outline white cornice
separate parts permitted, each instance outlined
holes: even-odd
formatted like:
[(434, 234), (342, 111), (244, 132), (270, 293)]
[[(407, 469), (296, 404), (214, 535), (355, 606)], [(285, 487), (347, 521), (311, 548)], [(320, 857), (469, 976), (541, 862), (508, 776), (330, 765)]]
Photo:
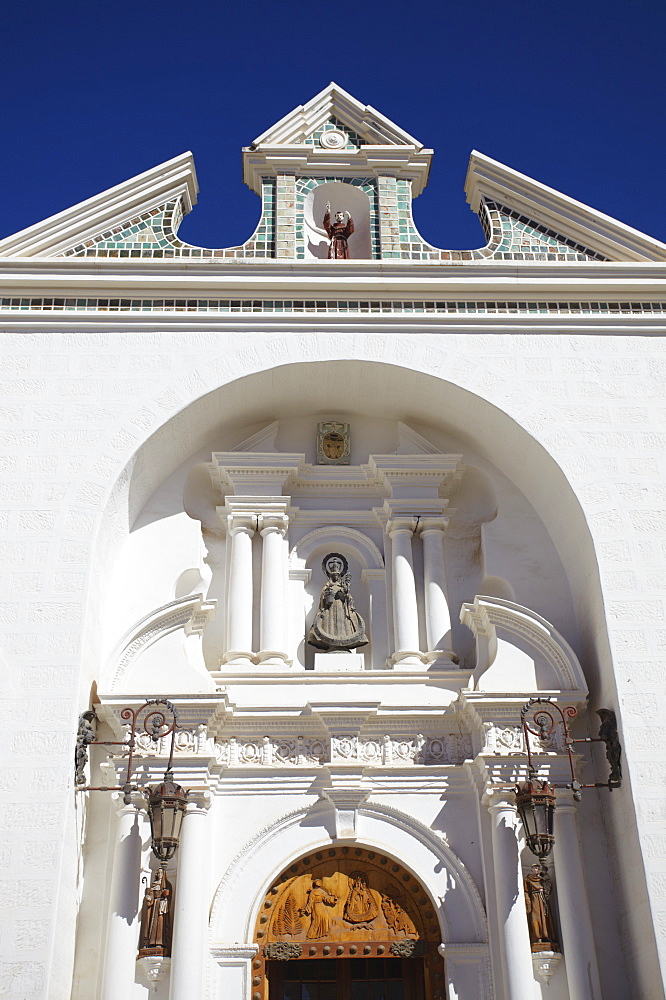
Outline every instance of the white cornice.
[(0, 241), (0, 257), (15, 257), (54, 256), (79, 243), (146, 211), (180, 197), (184, 214), (188, 213), (196, 202), (198, 187), (192, 153), (186, 152), (149, 170)]
[[(363, 104), (332, 82), (305, 105), (299, 106), (263, 133), (243, 150), (243, 175), (245, 183), (257, 193), (261, 194), (261, 178), (285, 172), (303, 176), (337, 176), (390, 175), (412, 180), (414, 197), (421, 193), (427, 182), (433, 152), (375, 109)], [(360, 137), (363, 145), (354, 149), (333, 150), (304, 145), (304, 140), (331, 117), (335, 117)]]
[(286, 115), (254, 140), (254, 147), (262, 144), (273, 145), (294, 143), (305, 138), (332, 116), (336, 117), (360, 136), (363, 141), (373, 145), (409, 145), (422, 148), (421, 143), (371, 106), (362, 104), (344, 89), (332, 82), (304, 105), (299, 106)]
[(483, 199), (499, 203), (540, 224), (552, 229), (557, 233), (615, 261), (666, 261), (666, 244), (640, 232), (517, 171), (474, 150), (471, 155), (465, 185), (467, 200), (474, 211), (479, 215)]
[(646, 268), (630, 264), (603, 265), (603, 269), (578, 270), (576, 266), (558, 271), (548, 268), (507, 266), (429, 269), (413, 268), (390, 270), (375, 266), (363, 271), (350, 269), (331, 275), (323, 267), (301, 268), (295, 262), (289, 267), (270, 269), (235, 268), (227, 270), (164, 270), (101, 269), (98, 262), (91, 270), (64, 267), (61, 260), (52, 268), (26, 269), (24, 260), (22, 269), (8, 269), (0, 275), (0, 296), (112, 297), (163, 298), (247, 297), (253, 299), (281, 296), (290, 299), (306, 299), (318, 294), (328, 299), (353, 298), (428, 297), (437, 300), (476, 296), (492, 299), (533, 299), (538, 297), (588, 300), (653, 297), (661, 299), (666, 295), (666, 266)]

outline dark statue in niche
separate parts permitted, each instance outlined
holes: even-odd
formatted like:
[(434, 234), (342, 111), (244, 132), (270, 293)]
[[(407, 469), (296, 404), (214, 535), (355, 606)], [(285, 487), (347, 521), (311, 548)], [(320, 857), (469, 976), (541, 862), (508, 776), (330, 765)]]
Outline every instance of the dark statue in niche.
[(348, 240), (354, 231), (354, 224), (349, 211), (336, 211), (333, 223), (330, 221), (330, 201), (326, 206), (326, 210), (323, 221), (323, 226), (329, 239), (328, 259), (337, 259), (346, 260), (350, 259)]
[(552, 892), (552, 883), (546, 864), (533, 864), (528, 875), (524, 878), (524, 888), (529, 932), (532, 949), (535, 952), (547, 950), (552, 951), (560, 951), (549, 900)]
[(329, 553), (322, 562), (322, 567), (328, 578), (322, 590), (318, 608), (308, 638), (308, 643), (316, 648), (326, 651), (348, 651), (367, 644), (368, 640), (365, 634), (365, 623), (356, 610), (350, 590), (351, 575), (348, 571), (348, 562), (340, 553)]
[(171, 916), (172, 884), (167, 880), (165, 871), (161, 866), (156, 872), (152, 883), (146, 889), (142, 907), (138, 957), (168, 957), (171, 953), (171, 941), (172, 933)]

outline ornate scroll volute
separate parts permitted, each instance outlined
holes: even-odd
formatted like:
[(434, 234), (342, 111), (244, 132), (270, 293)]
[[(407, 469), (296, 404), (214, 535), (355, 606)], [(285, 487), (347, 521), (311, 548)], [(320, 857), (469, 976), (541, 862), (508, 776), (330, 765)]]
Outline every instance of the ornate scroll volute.
[(428, 966), (432, 965), (435, 976), (441, 979), (443, 967), (437, 952), (441, 937), (434, 907), (418, 881), (400, 864), (378, 852), (347, 846), (329, 848), (304, 857), (293, 864), (277, 878), (264, 898), (256, 926), (256, 936), (259, 952), (253, 964), (253, 1000), (268, 1000), (266, 962), (326, 958), (424, 957)]

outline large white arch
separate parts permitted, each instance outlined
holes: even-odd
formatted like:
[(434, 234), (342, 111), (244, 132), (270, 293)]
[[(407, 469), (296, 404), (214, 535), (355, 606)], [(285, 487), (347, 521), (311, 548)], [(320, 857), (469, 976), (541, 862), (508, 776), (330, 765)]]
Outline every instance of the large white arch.
[[(486, 915), (479, 890), (468, 871), (443, 838), (414, 818), (399, 810), (385, 805), (366, 802), (358, 810), (357, 839), (351, 843), (385, 853), (410, 870), (430, 896), (437, 913), (444, 943), (487, 944)], [(329, 829), (330, 807), (320, 800), (314, 806), (291, 811), (273, 821), (253, 836), (231, 862), (217, 888), (211, 905), (210, 928), (210, 947), (239, 941), (239, 935), (250, 943), (261, 903), (272, 882), (290, 864), (305, 854), (331, 846), (332, 840)]]

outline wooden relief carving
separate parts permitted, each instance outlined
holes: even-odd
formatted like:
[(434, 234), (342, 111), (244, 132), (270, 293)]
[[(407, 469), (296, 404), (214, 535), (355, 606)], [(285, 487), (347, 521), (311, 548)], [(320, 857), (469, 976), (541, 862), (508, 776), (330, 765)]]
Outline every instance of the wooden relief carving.
[(309, 942), (382, 942), (388, 945), (397, 940), (417, 941), (438, 938), (437, 922), (431, 905), (418, 883), (401, 865), (375, 852), (345, 847), (319, 852), (295, 864), (276, 881), (265, 899), (257, 930), (258, 941), (264, 945), (279, 941)]
[(417, 880), (400, 864), (378, 852), (346, 846), (324, 849), (298, 860), (278, 877), (264, 898), (254, 932), (260, 949), (252, 962), (252, 1000), (269, 1000), (269, 976), (277, 977), (287, 964), (316, 959), (337, 959), (336, 970), (344, 959), (378, 959), (401, 962), (406, 983), (418, 980), (425, 984), (425, 994), (414, 986), (405, 987), (412, 1000), (425, 996), (430, 1000), (444, 1000), (444, 965), (438, 951), (441, 935), (433, 906)]

